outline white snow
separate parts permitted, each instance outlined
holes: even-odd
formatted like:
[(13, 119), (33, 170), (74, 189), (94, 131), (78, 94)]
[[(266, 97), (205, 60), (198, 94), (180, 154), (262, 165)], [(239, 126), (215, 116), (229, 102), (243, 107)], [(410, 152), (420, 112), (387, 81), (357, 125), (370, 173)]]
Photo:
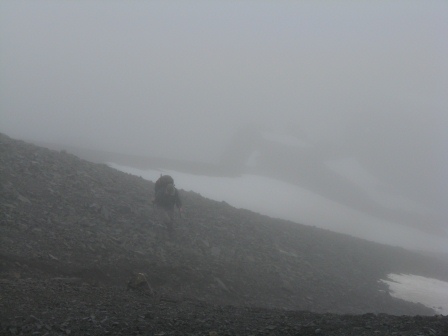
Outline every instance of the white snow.
[(389, 274), (387, 279), (381, 281), (389, 285), (389, 287), (392, 296), (408, 301), (419, 303), (434, 309), (438, 314), (447, 315), (448, 313), (448, 283), (440, 280), (414, 275), (404, 274)]

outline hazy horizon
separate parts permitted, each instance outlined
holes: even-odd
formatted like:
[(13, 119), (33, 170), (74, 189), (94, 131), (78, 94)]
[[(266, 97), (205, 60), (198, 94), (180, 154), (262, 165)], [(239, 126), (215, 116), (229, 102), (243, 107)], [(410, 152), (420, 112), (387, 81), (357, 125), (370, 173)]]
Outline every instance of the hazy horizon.
[(0, 2), (0, 131), (12, 137), (130, 154), (156, 156), (219, 164), (227, 157), (246, 162), (264, 151), (259, 169), (277, 175), (286, 174), (299, 184), (323, 194), (371, 211), (387, 212), (402, 200), (408, 215), (425, 209), (432, 224), (447, 229), (448, 177), (448, 97), (448, 45), (445, 41), (448, 30), (448, 3), (441, 1), (405, 1), (358, 3), (346, 1), (332, 2), (253, 1), (239, 2), (174, 1), (129, 2), (96, 0), (87, 2), (7, 1)]

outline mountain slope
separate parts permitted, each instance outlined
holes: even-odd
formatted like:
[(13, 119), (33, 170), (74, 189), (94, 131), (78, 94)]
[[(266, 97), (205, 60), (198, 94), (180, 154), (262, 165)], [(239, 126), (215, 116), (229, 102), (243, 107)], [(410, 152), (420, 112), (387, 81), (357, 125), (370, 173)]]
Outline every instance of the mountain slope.
[(12, 281), (49, 281), (53, 279), (76, 279), (88, 285), (125, 290), (127, 282), (134, 272), (144, 272), (159, 297), (173, 297), (177, 300), (197, 300), (212, 304), (356, 314), (371, 312), (401, 315), (429, 315), (434, 313), (430, 308), (392, 298), (378, 281), (391, 272), (413, 273), (448, 280), (448, 267), (442, 261), (397, 248), (389, 247), (311, 227), (267, 217), (242, 209), (236, 209), (225, 203), (208, 200), (196, 193), (180, 190), (186, 211), (185, 218), (178, 218), (176, 226), (176, 238), (171, 241), (157, 221), (149, 201), (153, 193), (153, 182), (117, 171), (103, 164), (96, 164), (82, 160), (73, 155), (36, 146), (0, 135), (0, 208), (0, 253), (1, 259), (0, 278), (8, 284)]

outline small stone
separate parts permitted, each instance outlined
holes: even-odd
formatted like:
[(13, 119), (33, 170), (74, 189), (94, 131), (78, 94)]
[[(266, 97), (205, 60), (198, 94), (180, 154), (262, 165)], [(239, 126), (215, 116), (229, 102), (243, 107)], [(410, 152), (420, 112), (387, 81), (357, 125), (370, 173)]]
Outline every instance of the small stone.
[(48, 256), (52, 259), (58, 261), (59, 261), (59, 259), (53, 255), (49, 253)]

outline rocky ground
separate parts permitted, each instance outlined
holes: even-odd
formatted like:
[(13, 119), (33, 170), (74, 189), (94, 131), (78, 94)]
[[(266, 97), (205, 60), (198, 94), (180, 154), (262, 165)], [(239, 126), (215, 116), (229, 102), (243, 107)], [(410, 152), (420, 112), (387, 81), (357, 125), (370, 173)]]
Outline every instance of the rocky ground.
[[(448, 335), (448, 317), (439, 315), (431, 308), (393, 298), (379, 279), (385, 279), (388, 273), (408, 273), (448, 280), (448, 267), (444, 260), (327, 231), (271, 218), (204, 198), (197, 193), (180, 190), (185, 210), (184, 218), (177, 218), (175, 238), (171, 239), (157, 220), (149, 201), (153, 194), (153, 182), (117, 171), (103, 164), (91, 163), (68, 153), (45, 149), (0, 134), (0, 334), (50, 335), (277, 335)], [(144, 286), (132, 285), (137, 273), (144, 273)]]

